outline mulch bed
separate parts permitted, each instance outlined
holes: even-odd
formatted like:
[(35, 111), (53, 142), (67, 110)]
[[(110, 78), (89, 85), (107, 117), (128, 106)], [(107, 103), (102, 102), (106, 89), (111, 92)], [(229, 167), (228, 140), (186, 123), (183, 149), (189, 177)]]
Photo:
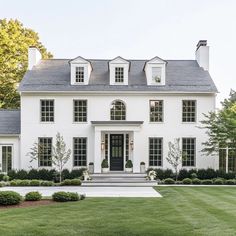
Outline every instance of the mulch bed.
[(13, 208), (24, 208), (28, 207), (41, 206), (54, 204), (57, 202), (50, 200), (42, 200), (38, 201), (23, 201), (19, 204), (18, 205), (14, 205), (4, 206), (0, 205), (0, 210), (8, 209)]

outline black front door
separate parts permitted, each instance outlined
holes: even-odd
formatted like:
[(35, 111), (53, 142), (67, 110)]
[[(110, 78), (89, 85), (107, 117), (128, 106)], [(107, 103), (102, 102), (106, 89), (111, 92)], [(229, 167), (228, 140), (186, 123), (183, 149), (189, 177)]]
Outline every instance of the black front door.
[(110, 170), (113, 171), (123, 171), (123, 166), (124, 156), (123, 158), (124, 152), (124, 147), (123, 149), (124, 142), (124, 138), (123, 134), (110, 134)]

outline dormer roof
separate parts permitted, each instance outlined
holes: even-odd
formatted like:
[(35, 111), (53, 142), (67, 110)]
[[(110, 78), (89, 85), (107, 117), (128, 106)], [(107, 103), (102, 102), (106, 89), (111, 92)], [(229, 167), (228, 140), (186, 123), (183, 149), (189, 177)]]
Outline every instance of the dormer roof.
[(145, 62), (143, 69), (145, 72), (145, 69), (146, 65), (150, 63), (151, 64), (165, 64), (169, 63), (165, 60), (164, 60), (157, 56), (156, 56), (151, 59)]
[(77, 57), (68, 61), (69, 64), (84, 64), (87, 63), (85, 64), (89, 63), (92, 69), (92, 65), (90, 61), (80, 56)]
[(129, 64), (129, 72), (130, 70), (130, 63), (131, 65), (130, 61), (125, 59), (120, 56), (118, 56), (113, 59), (109, 61), (108, 60), (108, 64), (112, 63), (117, 64), (115, 63), (120, 64)]

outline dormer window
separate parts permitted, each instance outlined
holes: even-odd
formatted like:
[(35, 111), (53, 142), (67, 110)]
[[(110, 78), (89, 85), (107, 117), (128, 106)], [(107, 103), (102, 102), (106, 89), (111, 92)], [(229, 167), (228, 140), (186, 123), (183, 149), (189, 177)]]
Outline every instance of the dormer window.
[(160, 67), (152, 67), (152, 79), (154, 83), (161, 83), (161, 79), (162, 75), (161, 77), (162, 72), (162, 68)]
[(84, 81), (84, 67), (76, 67), (76, 72), (75, 70), (76, 75), (75, 73), (76, 83), (83, 83)]
[(123, 83), (124, 81), (124, 67), (115, 67), (115, 82), (118, 83)]

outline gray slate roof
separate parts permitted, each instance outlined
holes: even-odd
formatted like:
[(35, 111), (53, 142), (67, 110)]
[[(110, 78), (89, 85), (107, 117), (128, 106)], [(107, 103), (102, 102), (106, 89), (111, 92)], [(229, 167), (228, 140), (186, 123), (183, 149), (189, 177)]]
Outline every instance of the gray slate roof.
[(147, 91), (170, 92), (205, 92), (214, 93), (218, 91), (208, 72), (199, 67), (198, 63), (194, 60), (167, 60), (166, 75), (166, 86), (148, 86), (146, 82), (145, 72), (143, 70), (144, 65), (147, 60), (130, 60), (129, 85), (109, 85), (109, 73), (108, 64), (109, 60), (100, 60), (90, 59), (93, 70), (90, 77), (89, 85), (70, 85), (70, 70), (69, 59), (51, 59), (49, 60), (41, 60), (38, 65), (34, 66), (32, 70), (27, 71), (19, 87), (19, 91), (95, 91)]
[(20, 110), (6, 110), (0, 109), (0, 135), (16, 135), (20, 134)]

